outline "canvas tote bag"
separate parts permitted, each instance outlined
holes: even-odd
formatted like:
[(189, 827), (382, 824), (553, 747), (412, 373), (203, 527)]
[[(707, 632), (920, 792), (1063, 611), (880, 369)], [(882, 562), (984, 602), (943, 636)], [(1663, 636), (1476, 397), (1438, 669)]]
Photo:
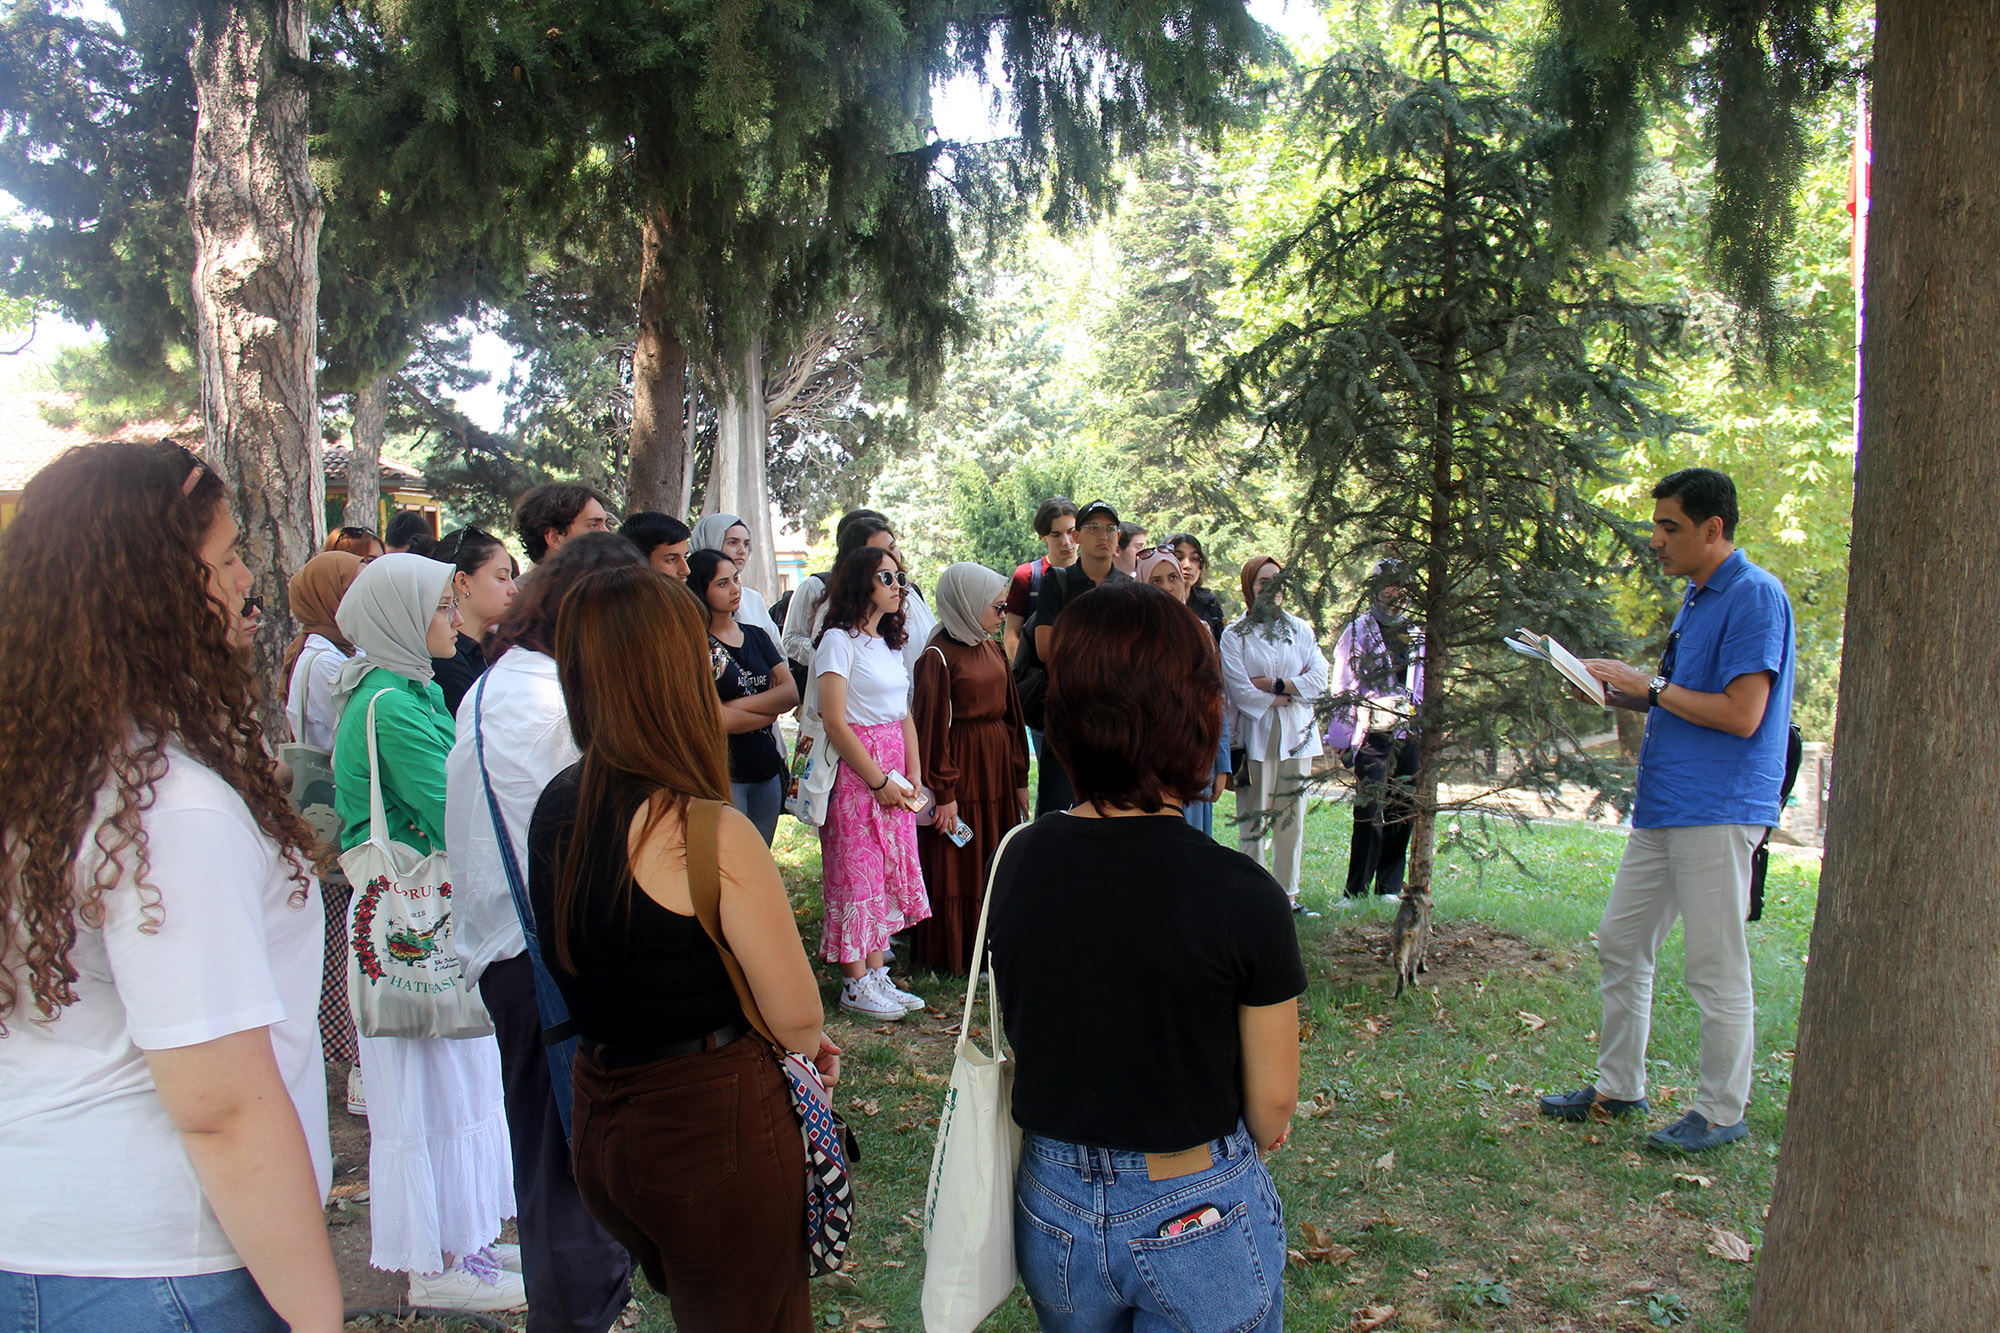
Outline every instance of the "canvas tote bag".
[(354, 889), (349, 918), (351, 947), (348, 970), (350, 1005), (360, 1034), (371, 1037), (468, 1038), (492, 1035), (495, 1029), (482, 1001), (466, 986), (459, 958), (451, 943), (450, 868), (444, 852), (425, 854), (390, 838), (382, 793), (376, 733), (376, 703), (387, 688), (369, 699), (366, 724), (370, 779), (370, 826), (368, 839), (341, 854), (340, 863)]
[[(924, 1242), (926, 1261), (921, 1307), (926, 1333), (969, 1333), (1012, 1292), (1017, 1280), (1013, 1227), (1015, 1180), (1023, 1137), (1010, 1112), (1015, 1067), (1004, 1043), (997, 1000), (986, 964), (986, 934), (997, 869), (1012, 838), (1024, 825), (1017, 825), (1001, 840), (989, 868), (955, 1059), (943, 1102), (926, 1196)], [(974, 1042), (969, 1033), (983, 981), (987, 997), (990, 1055)]]

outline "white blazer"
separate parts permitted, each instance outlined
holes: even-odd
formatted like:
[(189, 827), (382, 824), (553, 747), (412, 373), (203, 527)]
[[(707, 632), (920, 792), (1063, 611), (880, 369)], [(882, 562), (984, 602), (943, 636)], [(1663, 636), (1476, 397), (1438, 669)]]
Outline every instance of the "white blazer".
[[(1269, 755), (1273, 726), (1279, 728), (1278, 755), (1282, 760), (1316, 757), (1324, 751), (1319, 727), (1315, 723), (1312, 704), (1326, 694), (1330, 666), (1308, 621), (1281, 611), (1282, 621), (1253, 627), (1243, 618), (1230, 625), (1221, 636), (1220, 653), (1226, 701), (1233, 714), (1232, 741), (1246, 749), (1249, 760), (1263, 763)], [(1285, 679), (1294, 696), (1285, 698), (1251, 686), (1252, 676)]]

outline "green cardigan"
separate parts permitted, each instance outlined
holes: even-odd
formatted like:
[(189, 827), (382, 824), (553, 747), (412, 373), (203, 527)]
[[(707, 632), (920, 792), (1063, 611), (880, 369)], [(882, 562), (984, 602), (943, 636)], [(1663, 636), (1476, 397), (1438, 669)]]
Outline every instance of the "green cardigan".
[(335, 789), (334, 808), (342, 823), (341, 848), (345, 851), (368, 839), (370, 819), (370, 786), (366, 724), (369, 701), (380, 692), (376, 710), (376, 739), (389, 837), (426, 854), (444, 846), (446, 760), (455, 738), (454, 719), (436, 682), (420, 683), (378, 667), (367, 674), (345, 703), (336, 732), (333, 759)]

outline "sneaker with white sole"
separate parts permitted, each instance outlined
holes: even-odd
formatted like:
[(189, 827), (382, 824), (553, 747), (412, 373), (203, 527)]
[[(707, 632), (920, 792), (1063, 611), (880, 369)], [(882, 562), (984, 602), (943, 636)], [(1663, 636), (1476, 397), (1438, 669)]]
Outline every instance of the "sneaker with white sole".
[(887, 994), (908, 1013), (920, 1012), (927, 1007), (924, 998), (896, 987), (889, 976), (886, 964), (870, 971), (870, 979), (877, 981)]
[(876, 984), (872, 975), (844, 978), (839, 1004), (841, 1008), (864, 1017), (881, 1021), (901, 1020), (905, 1012), (900, 1002), (895, 1000)]
[(510, 1272), (474, 1252), (441, 1273), (432, 1275), (410, 1274), (408, 1301), (412, 1307), (459, 1311), (471, 1313), (492, 1313), (525, 1309), (527, 1304), (523, 1279), (519, 1274)]
[(522, 1273), (521, 1247), (517, 1244), (495, 1242), (483, 1247), (478, 1253), (492, 1261), (505, 1271), (512, 1273)]
[(367, 1113), (367, 1108), (361, 1067), (358, 1062), (351, 1066), (347, 1081), (346, 1108), (350, 1114), (365, 1117)]

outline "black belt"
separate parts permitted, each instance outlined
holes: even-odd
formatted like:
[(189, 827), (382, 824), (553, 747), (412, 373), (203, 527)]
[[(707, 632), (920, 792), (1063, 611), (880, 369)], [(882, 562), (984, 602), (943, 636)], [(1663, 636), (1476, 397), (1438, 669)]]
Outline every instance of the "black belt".
[(653, 1063), (680, 1056), (724, 1047), (747, 1035), (751, 1029), (738, 1020), (703, 1036), (654, 1046), (614, 1046), (583, 1040), (582, 1048), (596, 1064), (606, 1069), (620, 1069)]

